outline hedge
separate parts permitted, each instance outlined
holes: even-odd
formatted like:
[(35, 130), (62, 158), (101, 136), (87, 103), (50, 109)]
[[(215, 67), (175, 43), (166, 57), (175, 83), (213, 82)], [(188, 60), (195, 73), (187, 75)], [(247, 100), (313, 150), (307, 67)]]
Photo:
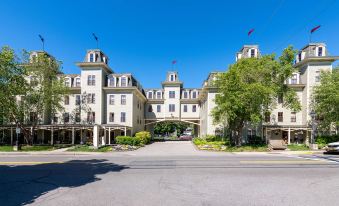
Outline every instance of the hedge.
[(117, 136), (116, 139), (116, 143), (118, 144), (125, 145), (138, 146), (142, 144), (141, 139), (136, 137), (124, 136)]

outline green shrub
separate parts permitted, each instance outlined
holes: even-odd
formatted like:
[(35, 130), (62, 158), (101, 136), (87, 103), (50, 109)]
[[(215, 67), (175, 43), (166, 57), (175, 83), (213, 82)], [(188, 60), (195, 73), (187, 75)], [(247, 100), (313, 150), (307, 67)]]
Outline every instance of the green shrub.
[(151, 136), (150, 132), (144, 131), (142, 131), (137, 133), (136, 132), (135, 137), (140, 139), (142, 144), (149, 144), (151, 141)]
[(118, 144), (125, 145), (138, 146), (142, 144), (141, 140), (142, 139), (137, 137), (123, 136), (117, 136), (116, 139), (116, 143)]
[(315, 141), (316, 141), (317, 144), (321, 147), (325, 146), (329, 143), (339, 141), (339, 135), (333, 135), (329, 136), (317, 136)]
[(193, 138), (193, 143), (196, 145), (202, 145), (207, 144), (207, 141), (205, 139), (199, 138)]

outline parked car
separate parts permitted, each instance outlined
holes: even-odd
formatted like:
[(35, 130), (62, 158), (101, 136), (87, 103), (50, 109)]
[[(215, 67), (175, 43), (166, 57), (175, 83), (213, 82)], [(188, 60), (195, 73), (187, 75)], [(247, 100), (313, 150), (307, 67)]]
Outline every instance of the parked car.
[(179, 139), (180, 140), (184, 140), (188, 141), (192, 140), (192, 136), (190, 135), (186, 135), (184, 134), (180, 136)]
[(339, 154), (339, 142), (332, 142), (334, 143), (329, 143), (326, 147), (325, 149), (327, 151), (325, 152), (332, 153), (338, 152)]

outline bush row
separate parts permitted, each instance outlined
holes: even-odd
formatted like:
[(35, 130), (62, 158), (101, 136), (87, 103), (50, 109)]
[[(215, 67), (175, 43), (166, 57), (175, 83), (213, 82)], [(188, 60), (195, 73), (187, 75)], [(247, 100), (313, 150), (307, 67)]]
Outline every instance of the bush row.
[(117, 144), (126, 145), (137, 146), (141, 146), (147, 144), (149, 144), (151, 141), (151, 137), (150, 133), (146, 131), (142, 131), (135, 134), (135, 137), (127, 136), (117, 136), (116, 138), (116, 142)]

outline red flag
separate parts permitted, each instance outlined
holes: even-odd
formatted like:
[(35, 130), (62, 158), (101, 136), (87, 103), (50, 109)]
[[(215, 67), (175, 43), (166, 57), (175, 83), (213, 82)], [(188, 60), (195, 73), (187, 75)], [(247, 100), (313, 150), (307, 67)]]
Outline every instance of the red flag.
[(254, 29), (250, 29), (252, 30), (249, 30), (248, 35), (249, 37), (254, 31)]
[(173, 65), (177, 63), (176, 59), (175, 61), (174, 59), (172, 62)]
[(319, 25), (317, 26), (313, 28), (312, 28), (310, 32), (312, 33), (319, 29), (321, 26)]

